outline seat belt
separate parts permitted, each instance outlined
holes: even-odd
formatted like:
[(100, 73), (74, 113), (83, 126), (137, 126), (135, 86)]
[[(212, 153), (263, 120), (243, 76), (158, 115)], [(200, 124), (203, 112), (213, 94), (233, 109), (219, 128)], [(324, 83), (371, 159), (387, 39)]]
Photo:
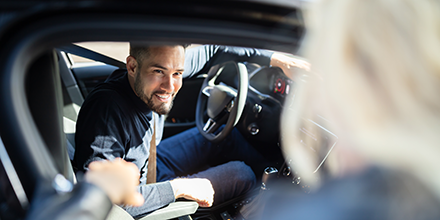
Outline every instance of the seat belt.
[(119, 68), (124, 69), (126, 68), (126, 64), (120, 61), (107, 56), (99, 53), (80, 46), (73, 44), (69, 44), (71, 45), (66, 45), (58, 47), (56, 48), (65, 52), (79, 56), (99, 62), (100, 62), (114, 66), (115, 66)]
[(153, 118), (153, 125), (152, 130), (153, 128), (153, 134), (152, 138), (150, 142), (150, 148), (149, 152), (150, 152), (148, 160), (147, 171), (147, 184), (152, 183), (156, 183), (156, 122), (157, 116), (156, 118), (154, 112), (152, 112)]

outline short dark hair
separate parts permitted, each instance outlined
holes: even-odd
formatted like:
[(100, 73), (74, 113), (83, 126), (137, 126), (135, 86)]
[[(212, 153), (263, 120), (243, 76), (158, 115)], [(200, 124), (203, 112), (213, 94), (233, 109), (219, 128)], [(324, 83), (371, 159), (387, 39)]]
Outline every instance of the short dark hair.
[[(143, 60), (147, 58), (150, 52), (150, 47), (153, 46), (143, 42), (130, 42), (130, 44), (129, 55), (135, 58), (138, 64), (139, 68), (141, 67), (142, 63)], [(188, 44), (165, 44), (162, 46), (181, 46), (185, 49), (190, 45)]]

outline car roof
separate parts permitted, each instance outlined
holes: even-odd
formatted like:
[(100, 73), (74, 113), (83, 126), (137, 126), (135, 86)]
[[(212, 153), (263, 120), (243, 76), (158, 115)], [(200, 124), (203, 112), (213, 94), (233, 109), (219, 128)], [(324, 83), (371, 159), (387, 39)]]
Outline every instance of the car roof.
[[(264, 47), (271, 49), (288, 52), (292, 52), (299, 44), (298, 42), (302, 35), (302, 31), (303, 24), (300, 11), (295, 5), (295, 3), (286, 3), (298, 1), (220, 1), (198, 2), (182, 2), (156, 1), (152, 2), (146, 1), (124, 1), (120, 0), (110, 1), (43, 1), (16, 1), (0, 2), (1, 10), (0, 31), (9, 32), (8, 27), (14, 26), (16, 27), (37, 22), (40, 19), (50, 19), (54, 22), (60, 22), (66, 25), (76, 21), (69, 17), (81, 14), (91, 22), (98, 21), (100, 16), (113, 15), (106, 23), (110, 23), (119, 19), (138, 17), (145, 17), (155, 18), (158, 23), (162, 20), (167, 21), (175, 19), (174, 23), (177, 25), (186, 23), (194, 19), (203, 20), (207, 23), (216, 23), (218, 27), (222, 27), (234, 25), (238, 22), (246, 25), (247, 28), (266, 28), (272, 36), (273, 42), (269, 44), (261, 44), (248, 39), (238, 42), (234, 40), (229, 42), (229, 44), (239, 44), (243, 46)], [(200, 43), (210, 43), (202, 38), (192, 40), (199, 40)], [(283, 34), (285, 42), (280, 45)], [(204, 32), (210, 32), (209, 28), (204, 30)]]

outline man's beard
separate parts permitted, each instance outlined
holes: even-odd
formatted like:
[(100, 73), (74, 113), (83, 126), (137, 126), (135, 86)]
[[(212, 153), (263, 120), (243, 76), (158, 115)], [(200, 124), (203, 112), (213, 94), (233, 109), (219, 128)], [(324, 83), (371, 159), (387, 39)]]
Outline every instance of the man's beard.
[(155, 105), (153, 101), (153, 96), (156, 94), (163, 94), (163, 92), (152, 92), (152, 93), (149, 98), (144, 92), (142, 88), (142, 80), (139, 73), (137, 73), (136, 78), (134, 82), (134, 87), (135, 91), (139, 98), (145, 102), (150, 109), (151, 110), (159, 114), (164, 115), (168, 114), (173, 106), (174, 94), (170, 95), (172, 99), (169, 105), (167, 107), (167, 103), (160, 103), (159, 105)]

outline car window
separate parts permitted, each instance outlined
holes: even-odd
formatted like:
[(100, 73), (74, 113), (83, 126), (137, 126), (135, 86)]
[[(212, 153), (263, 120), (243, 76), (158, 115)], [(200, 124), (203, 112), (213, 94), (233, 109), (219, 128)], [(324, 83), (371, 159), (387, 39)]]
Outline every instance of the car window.
[[(101, 42), (84, 42), (74, 43), (74, 44), (91, 50), (102, 54), (120, 61), (125, 63), (126, 57), (128, 56), (129, 52), (129, 42), (107, 42), (103, 41)], [(84, 63), (95, 62), (97, 62), (86, 58), (71, 54), (69, 54), (71, 61), (75, 64)], [(202, 45), (200, 44), (191, 44), (188, 48), (196, 47)]]
[[(128, 56), (129, 52), (129, 43), (127, 42), (82, 42), (78, 43), (74, 43), (77, 45), (97, 52), (125, 63), (126, 57)], [(88, 62), (95, 62), (95, 61), (82, 57), (71, 54), (69, 54), (73, 63), (74, 64)]]

